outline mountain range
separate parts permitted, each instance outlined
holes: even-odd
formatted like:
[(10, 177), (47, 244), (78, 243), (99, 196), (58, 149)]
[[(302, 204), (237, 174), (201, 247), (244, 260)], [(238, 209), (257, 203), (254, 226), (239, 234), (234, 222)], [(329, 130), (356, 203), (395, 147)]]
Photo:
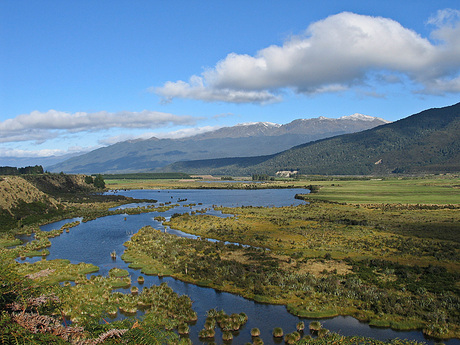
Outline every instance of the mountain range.
[(335, 119), (321, 117), (310, 119), (299, 119), (283, 125), (266, 122), (247, 123), (229, 127), (225, 127), (212, 131), (189, 137), (178, 139), (159, 139), (154, 137), (146, 140), (133, 140), (121, 142), (80, 155), (50, 166), (45, 166), (46, 170), (53, 172), (80, 173), (110, 173), (149, 172), (158, 171), (170, 164), (181, 161), (226, 158), (230, 157), (268, 155), (283, 151), (300, 144), (348, 133), (354, 133), (388, 123), (383, 119), (360, 114), (355, 114)]
[(448, 107), (428, 109), (400, 120), (356, 133), (342, 135), (303, 144), (276, 154), (234, 158), (177, 162), (165, 168), (164, 171), (181, 171), (193, 174), (206, 172), (211, 174), (234, 175), (268, 174), (273, 175), (279, 171), (295, 171), (304, 174), (360, 175), (402, 173), (406, 174), (460, 172), (460, 103)]

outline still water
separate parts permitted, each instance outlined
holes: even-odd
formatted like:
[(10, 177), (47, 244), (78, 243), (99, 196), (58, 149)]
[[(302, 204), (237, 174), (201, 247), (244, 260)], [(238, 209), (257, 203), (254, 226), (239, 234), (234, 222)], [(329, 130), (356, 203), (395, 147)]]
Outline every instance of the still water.
[[(287, 312), (284, 306), (257, 303), (235, 295), (182, 282), (169, 277), (159, 278), (155, 276), (145, 276), (145, 284), (139, 285), (136, 278), (141, 275), (139, 271), (131, 269), (119, 258), (124, 250), (123, 244), (142, 227), (148, 225), (181, 236), (187, 235), (172, 229), (165, 229), (161, 223), (153, 219), (157, 216), (162, 216), (168, 219), (173, 213), (182, 213), (209, 208), (208, 213), (228, 217), (212, 209), (213, 205), (222, 206), (253, 206), (276, 207), (300, 204), (304, 202), (294, 199), (295, 194), (306, 194), (306, 189), (274, 189), (270, 190), (137, 190), (117, 192), (126, 196), (142, 199), (149, 199), (157, 201), (149, 204), (157, 205), (169, 202), (179, 205), (166, 212), (156, 212), (133, 215), (123, 214), (99, 218), (79, 225), (58, 237), (50, 239), (52, 245), (49, 249), (50, 253), (48, 260), (61, 258), (68, 259), (73, 263), (83, 262), (92, 263), (100, 268), (99, 275), (107, 275), (109, 270), (115, 267), (127, 269), (130, 273), (134, 285), (141, 289), (146, 286), (158, 285), (165, 281), (178, 295), (187, 294), (193, 302), (193, 308), (198, 314), (198, 321), (191, 328), (190, 337), (194, 344), (205, 344), (196, 336), (203, 327), (206, 316), (206, 311), (212, 308), (223, 309), (227, 314), (245, 312), (249, 318), (247, 323), (233, 339), (232, 344), (243, 344), (251, 341), (250, 330), (257, 326), (261, 331), (261, 337), (266, 344), (276, 343), (271, 334), (274, 327), (282, 327), (285, 334), (295, 331), (296, 322), (304, 321), (307, 326), (312, 320), (299, 318)], [(373, 328), (350, 317), (336, 317), (320, 321), (325, 328), (343, 335), (356, 335), (367, 336), (382, 340), (397, 338), (424, 341), (434, 345), (434, 340), (426, 339), (420, 331), (400, 332), (389, 329)], [(46, 225), (41, 228), (45, 231), (59, 228), (64, 224), (79, 218)], [(458, 338), (443, 342), (450, 345), (460, 344)], [(221, 332), (216, 328), (216, 342), (221, 343)], [(115, 250), (118, 256), (116, 260), (112, 260), (110, 253)], [(128, 207), (137, 207), (136, 203)], [(190, 204), (196, 204), (196, 206), (185, 206)], [(130, 292), (126, 289), (121, 291)]]

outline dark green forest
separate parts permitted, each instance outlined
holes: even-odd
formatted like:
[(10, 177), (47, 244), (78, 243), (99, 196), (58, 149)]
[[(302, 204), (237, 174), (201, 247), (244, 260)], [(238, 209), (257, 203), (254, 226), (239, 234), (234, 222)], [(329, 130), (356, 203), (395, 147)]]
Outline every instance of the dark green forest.
[(168, 167), (171, 171), (186, 171), (190, 173), (206, 173), (231, 175), (274, 174), (280, 170), (296, 170), (303, 174), (339, 175), (400, 174), (427, 173), (451, 173), (460, 171), (460, 103), (449, 107), (429, 109), (401, 120), (358, 133), (342, 135), (301, 145), (274, 155), (253, 157), (219, 159), (195, 161), (178, 162)]
[(20, 168), (7, 166), (1, 166), (0, 169), (0, 175), (14, 175), (35, 174), (43, 174), (44, 172), (43, 167), (39, 165), (35, 165), (37, 166), (29, 166)]

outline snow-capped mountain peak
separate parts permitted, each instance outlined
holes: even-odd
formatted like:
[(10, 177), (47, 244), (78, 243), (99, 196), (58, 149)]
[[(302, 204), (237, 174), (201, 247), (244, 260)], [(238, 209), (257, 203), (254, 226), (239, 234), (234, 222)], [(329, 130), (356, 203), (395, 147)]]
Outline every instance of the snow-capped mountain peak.
[(377, 120), (382, 121), (386, 123), (390, 122), (377, 117), (375, 117), (358, 113), (353, 113), (355, 114), (340, 117), (339, 119), (345, 120), (362, 121), (372, 121)]
[(268, 122), (248, 122), (246, 123), (242, 123), (235, 125), (238, 126), (250, 126), (257, 125), (267, 127), (280, 127), (281, 125), (276, 123)]

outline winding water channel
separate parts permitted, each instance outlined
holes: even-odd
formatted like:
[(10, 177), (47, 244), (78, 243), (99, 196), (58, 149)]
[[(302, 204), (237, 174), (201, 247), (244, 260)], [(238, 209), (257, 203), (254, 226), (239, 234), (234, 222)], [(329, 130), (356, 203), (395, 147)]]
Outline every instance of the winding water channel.
[[(136, 278), (141, 274), (138, 270), (130, 269), (126, 263), (118, 257), (114, 261), (110, 254), (114, 249), (120, 257), (124, 250), (123, 244), (142, 227), (148, 225), (181, 236), (188, 235), (165, 227), (153, 217), (160, 216), (168, 218), (175, 213), (182, 213), (209, 208), (207, 213), (228, 217), (213, 209), (213, 205), (224, 206), (253, 206), (276, 207), (301, 204), (302, 201), (294, 199), (295, 194), (307, 192), (302, 189), (269, 189), (265, 190), (135, 190), (119, 192), (121, 194), (139, 199), (151, 199), (159, 201), (154, 205), (169, 202), (176, 204), (180, 199), (179, 205), (166, 212), (155, 212), (132, 215), (123, 214), (99, 218), (79, 225), (67, 233), (55, 238), (51, 238), (50, 254), (47, 259), (68, 259), (73, 263), (85, 262), (93, 264), (101, 268), (97, 275), (107, 275), (110, 269), (116, 267), (129, 270), (133, 284), (141, 289), (166, 282), (178, 295), (187, 294), (193, 302), (193, 308), (198, 314), (198, 321), (191, 328), (190, 337), (194, 344), (206, 344), (198, 338), (198, 331), (203, 329), (206, 311), (212, 308), (223, 309), (227, 314), (245, 312), (249, 317), (248, 322), (233, 339), (232, 344), (243, 344), (251, 341), (250, 330), (257, 326), (261, 331), (261, 337), (266, 344), (276, 343), (270, 332), (276, 327), (282, 327), (286, 334), (295, 330), (296, 323), (303, 320), (307, 326), (311, 320), (299, 318), (289, 313), (284, 306), (257, 303), (236, 295), (185, 283), (169, 277), (145, 276), (145, 284), (139, 285)], [(401, 332), (388, 329), (374, 328), (351, 317), (340, 316), (320, 321), (325, 328), (343, 335), (360, 335), (382, 340), (397, 338), (421, 341), (434, 344), (434, 340), (425, 338), (420, 331)], [(58, 229), (64, 224), (77, 219), (59, 221), (42, 227), (43, 231)], [(450, 345), (460, 344), (460, 340), (452, 339), (443, 343)], [(216, 329), (216, 339), (221, 339), (221, 333)], [(136, 207), (140, 204), (130, 204), (122, 207)], [(33, 262), (41, 258), (33, 258), (26, 261)], [(121, 290), (129, 294), (129, 289)], [(196, 206), (183, 206), (196, 203)]]

